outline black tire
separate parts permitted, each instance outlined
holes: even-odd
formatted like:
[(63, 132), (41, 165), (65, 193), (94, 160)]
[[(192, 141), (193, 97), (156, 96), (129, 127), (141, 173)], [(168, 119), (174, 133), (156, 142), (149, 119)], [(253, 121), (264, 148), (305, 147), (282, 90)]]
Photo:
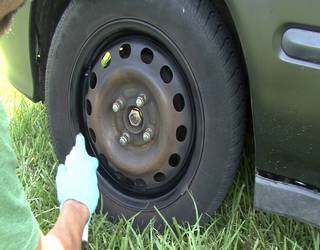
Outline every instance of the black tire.
[[(51, 46), (48, 60), (46, 76), (46, 102), (48, 110), (49, 122), (58, 159), (63, 162), (74, 142), (74, 136), (80, 131), (87, 135), (85, 129), (81, 123), (82, 101), (80, 97), (83, 89), (82, 78), (86, 71), (78, 65), (89, 63), (85, 57), (92, 53), (91, 49), (82, 50), (91, 35), (104, 25), (120, 18), (139, 20), (158, 29), (170, 39), (186, 62), (192, 74), (193, 87), (198, 96), (196, 115), (196, 141), (184, 174), (172, 189), (167, 192), (156, 197), (141, 198), (127, 193), (115, 187), (109, 180), (99, 173), (99, 180), (103, 209), (112, 217), (124, 216), (128, 218), (140, 212), (136, 220), (139, 225), (143, 226), (153, 218), (159, 218), (154, 206), (158, 208), (162, 215), (170, 222), (173, 216), (180, 222), (187, 221), (191, 223), (195, 221), (195, 210), (190, 194), (194, 197), (199, 211), (204, 214), (212, 214), (221, 204), (231, 184), (240, 160), (243, 145), (245, 125), (245, 103), (241, 65), (231, 38), (223, 21), (214, 7), (208, 0), (163, 0), (159, 1), (137, 0), (95, 0), (91, 1), (83, 0), (73, 0), (70, 4), (57, 27)], [(161, 219), (156, 221), (161, 224)]]

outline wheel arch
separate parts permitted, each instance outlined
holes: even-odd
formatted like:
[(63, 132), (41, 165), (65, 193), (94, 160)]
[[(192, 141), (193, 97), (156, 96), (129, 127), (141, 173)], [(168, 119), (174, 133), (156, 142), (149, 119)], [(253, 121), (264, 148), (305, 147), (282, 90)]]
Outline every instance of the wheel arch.
[[(244, 78), (243, 80), (244, 92), (246, 96), (244, 97), (246, 102), (247, 115), (246, 120), (247, 118), (247, 125), (246, 134), (248, 138), (249, 146), (247, 142), (244, 146), (252, 147), (254, 140), (253, 124), (252, 113), (252, 108), (250, 100), (251, 95), (250, 90), (249, 74), (247, 64), (245, 58), (245, 52), (241, 42), (240, 35), (236, 25), (235, 20), (231, 13), (232, 13), (229, 5), (228, 4), (228, 0), (210, 0), (212, 4), (216, 7), (218, 11), (229, 31), (239, 58), (240, 62), (240, 69)], [(201, 1), (203, 0), (198, 0)]]
[(30, 25), (29, 29), (30, 35), (29, 34), (30, 44), (30, 58), (34, 89), (35, 94), (33, 99), (37, 101), (44, 101), (44, 96), (45, 75), (47, 60), (52, 38), (54, 34), (57, 25), (64, 11), (69, 4), (70, 0), (34, 0), (32, 3), (30, 13)]
[(235, 22), (235, 21), (228, 6), (226, 2), (229, 0), (211, 0), (211, 1), (217, 9), (220, 15), (225, 22), (226, 25), (231, 35), (236, 49), (239, 55), (241, 65), (241, 69), (243, 74), (245, 77), (244, 81), (245, 81), (247, 95), (250, 96), (249, 82), (248, 73), (247, 67), (244, 55), (244, 50), (241, 43), (240, 36), (237, 29)]

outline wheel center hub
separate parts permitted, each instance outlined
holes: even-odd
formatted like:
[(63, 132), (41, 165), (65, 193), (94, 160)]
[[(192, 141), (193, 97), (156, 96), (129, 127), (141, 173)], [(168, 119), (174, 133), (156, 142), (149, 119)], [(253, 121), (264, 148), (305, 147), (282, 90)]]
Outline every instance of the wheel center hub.
[(140, 109), (136, 107), (135, 107), (131, 109), (129, 113), (128, 118), (130, 125), (134, 127), (137, 127), (141, 125), (143, 121), (143, 115)]

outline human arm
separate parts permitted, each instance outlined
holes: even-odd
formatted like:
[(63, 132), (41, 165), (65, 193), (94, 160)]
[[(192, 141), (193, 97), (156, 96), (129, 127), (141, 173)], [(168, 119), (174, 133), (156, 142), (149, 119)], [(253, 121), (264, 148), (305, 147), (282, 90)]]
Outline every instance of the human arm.
[(0, 19), (1, 19), (9, 13), (18, 9), (25, 1), (26, 0), (2, 0), (0, 3)]
[(4, 33), (9, 29), (11, 20), (13, 15), (17, 10), (18, 8), (22, 6), (25, 1), (26, 0), (1, 0), (0, 3), (0, 35)]
[(45, 236), (41, 235), (38, 249), (80, 249), (83, 230), (91, 215), (95, 210), (99, 196), (96, 171), (98, 166), (98, 161), (87, 154), (85, 146), (85, 138), (81, 135), (76, 136), (76, 144), (66, 159), (65, 165), (59, 165), (56, 180), (58, 199), (60, 203), (61, 207), (60, 215), (53, 229)]
[(73, 249), (81, 249), (81, 238), (83, 233), (83, 229), (89, 217), (89, 212), (88, 208), (84, 205), (76, 201), (70, 200), (65, 202), (57, 221), (55, 225), (45, 237), (41, 232), (38, 248), (38, 250), (49, 250), (53, 249), (58, 250), (62, 249), (66, 250)]
[[(0, 249), (35, 249), (38, 242), (38, 249), (60, 249), (56, 247), (49, 248), (53, 240), (61, 245), (62, 249), (80, 249), (82, 232), (85, 225), (96, 207), (99, 195), (98, 191), (97, 182), (96, 171), (98, 164), (97, 160), (89, 156), (86, 151), (83, 136), (81, 139), (81, 145), (75, 149), (79, 153), (73, 153), (72, 159), (65, 165), (59, 166), (57, 181), (58, 196), (61, 207), (61, 213), (53, 229), (45, 236), (40, 232), (38, 224), (25, 197), (22, 186), (17, 177), (15, 171), (16, 165), (16, 159), (9, 142), (8, 129), (8, 124), (4, 110), (0, 102), (0, 189), (1, 193), (0, 200)], [(0, 36), (9, 27), (10, 21), (17, 8), (23, 5), (26, 0), (0, 0)], [(75, 158), (84, 159), (84, 163), (79, 160)], [(76, 181), (77, 177), (81, 177), (80, 181)], [(68, 171), (66, 166), (71, 166)], [(83, 170), (84, 174), (80, 175)], [(73, 162), (77, 162), (76, 166)]]

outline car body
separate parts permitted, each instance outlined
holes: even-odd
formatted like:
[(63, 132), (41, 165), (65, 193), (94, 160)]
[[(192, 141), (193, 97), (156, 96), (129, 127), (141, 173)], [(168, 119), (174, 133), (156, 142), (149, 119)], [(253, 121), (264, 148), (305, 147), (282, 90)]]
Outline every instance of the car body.
[[(243, 65), (249, 80), (249, 94), (251, 102), (252, 124), (255, 149), (255, 165), (256, 169), (255, 184), (255, 206), (262, 210), (295, 218), (320, 227), (320, 135), (320, 116), (317, 108), (320, 104), (320, 87), (319, 83), (320, 75), (320, 23), (319, 16), (320, 2), (316, 0), (311, 0), (307, 3), (297, 0), (269, 1), (241, 0), (215, 1), (237, 43), (243, 57)], [(23, 10), (17, 15), (12, 32), (0, 41), (9, 67), (9, 78), (14, 86), (33, 101), (44, 101), (44, 73), (49, 44), (58, 20), (67, 5), (67, 1), (41, 1), (27, 2)]]

